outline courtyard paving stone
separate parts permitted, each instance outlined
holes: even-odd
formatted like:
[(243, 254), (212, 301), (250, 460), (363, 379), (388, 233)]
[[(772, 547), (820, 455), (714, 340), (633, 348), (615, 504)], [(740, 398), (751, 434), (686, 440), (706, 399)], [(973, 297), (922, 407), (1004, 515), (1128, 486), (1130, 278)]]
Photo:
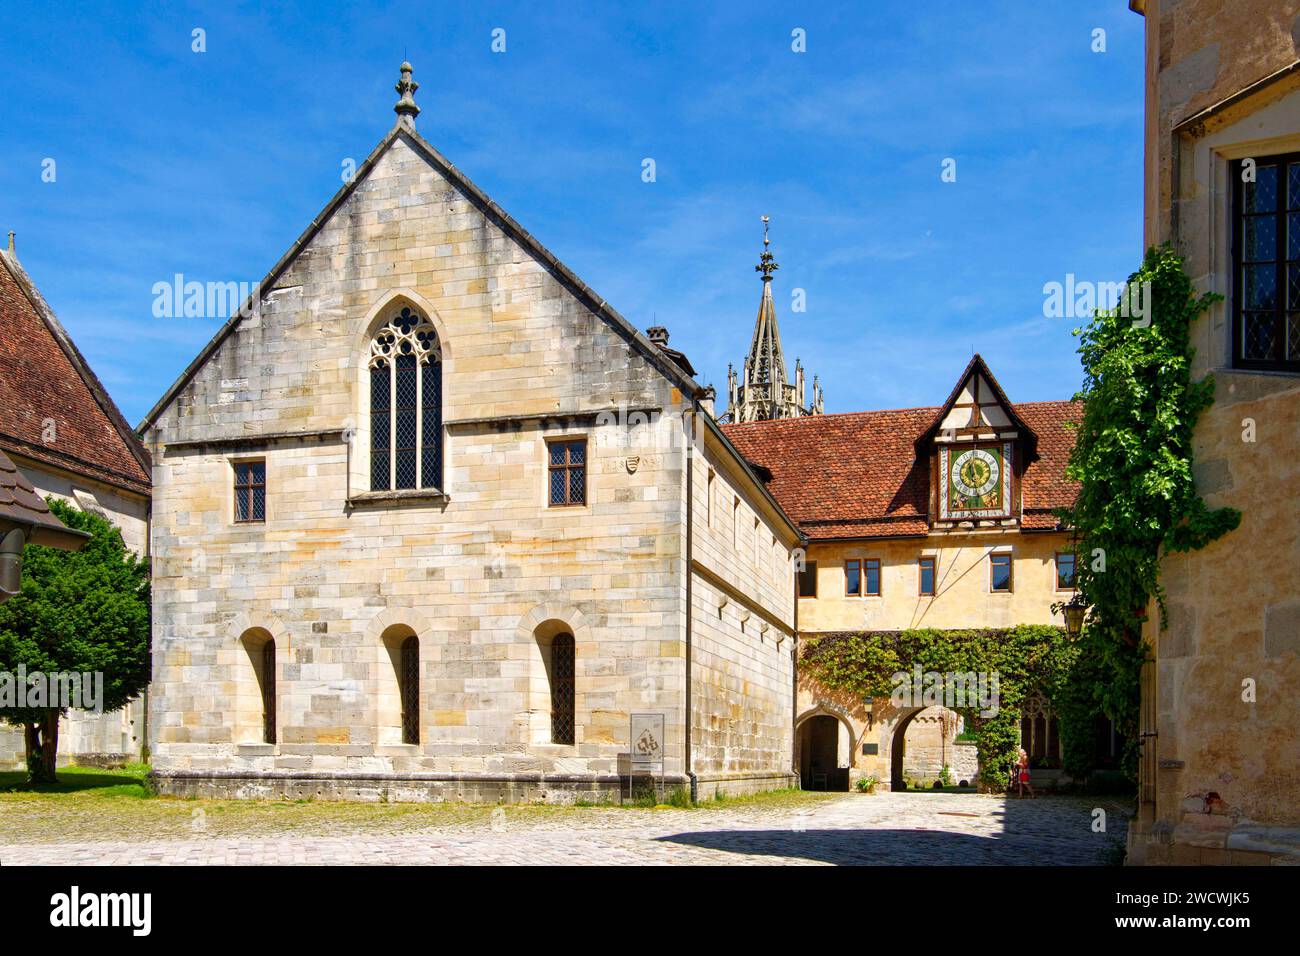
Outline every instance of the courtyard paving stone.
[[(151, 864), (196, 865), (442, 865), (453, 864), (534, 865), (809, 865), (846, 864), (961, 865), (1002, 864), (1093, 865), (1107, 862), (1111, 848), (1125, 837), (1127, 802), (1117, 798), (1044, 797), (1033, 801), (983, 795), (883, 793), (870, 796), (848, 795), (792, 809), (788, 806), (642, 811), (602, 808), (572, 808), (541, 816), (505, 809), (485, 821), (394, 833), (365, 831), (276, 834), (136, 834), (130, 839), (78, 840), (74, 842), (22, 842), (22, 835), (0, 830), (0, 863), (7, 865), (76, 864), (122, 865)], [(1093, 809), (1106, 811), (1107, 833), (1093, 832)]]

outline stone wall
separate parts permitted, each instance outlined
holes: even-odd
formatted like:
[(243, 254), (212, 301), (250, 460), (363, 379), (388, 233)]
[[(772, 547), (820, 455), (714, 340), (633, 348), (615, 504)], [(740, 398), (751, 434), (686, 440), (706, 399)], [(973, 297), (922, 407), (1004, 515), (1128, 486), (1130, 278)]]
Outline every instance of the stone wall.
[[(1146, 3), (1147, 57), (1147, 243), (1172, 239), (1199, 291), (1215, 291), (1226, 297), (1193, 325), (1194, 376), (1214, 378), (1216, 403), (1200, 418), (1193, 436), (1197, 487), (1210, 507), (1233, 506), (1242, 512), (1241, 527), (1202, 551), (1170, 556), (1161, 565), (1161, 582), (1168, 594), (1169, 627), (1161, 631), (1154, 606), (1145, 635), (1158, 660), (1144, 673), (1143, 731), (1153, 735), (1143, 755), (1140, 812), (1129, 835), (1130, 860), (1139, 863), (1241, 863), (1300, 858), (1300, 769), (1295, 741), (1300, 708), (1300, 603), (1290, 570), (1300, 555), (1300, 518), (1296, 506), (1296, 443), (1300, 430), (1300, 376), (1232, 369), (1231, 177), (1244, 159), (1300, 150), (1300, 77), (1293, 75), (1258, 85), (1297, 60), (1300, 7), (1280, 0), (1247, 0), (1229, 5), (1209, 0)], [(1217, 104), (1223, 105), (1175, 132), (1175, 128)], [(1248, 683), (1256, 688), (1254, 703), (1242, 699)]]
[[(313, 788), (350, 795), (358, 774), (367, 793), (462, 795), (479, 784), (488, 799), (555, 793), (605, 788), (626, 751), (630, 710), (666, 714), (666, 773), (683, 778), (686, 698), (686, 482), (690, 401), (608, 321), (587, 308), (557, 274), (456, 187), (414, 142), (399, 136), (266, 293), (260, 315), (243, 321), (172, 402), (146, 436), (155, 457), (153, 713), (159, 786), (167, 792), (295, 793)], [(444, 494), (369, 495), (364, 360), (372, 332), (401, 306), (414, 307), (436, 325), (443, 350)], [(696, 730), (697, 754), (736, 748), (748, 773), (781, 772), (767, 710), (789, 711), (789, 697), (764, 684), (780, 666), (766, 649), (704, 637), (704, 673), (752, 673), (716, 698), (741, 707), (724, 725)], [(421, 732), (419, 745), (396, 744), (390, 705), (396, 683), (384, 635), (414, 633), (420, 640)], [(551, 744), (545, 656), (550, 639), (563, 630), (576, 636), (576, 744)], [(588, 448), (587, 504), (547, 508), (546, 439), (586, 437)], [(248, 637), (276, 640), (279, 741), (259, 744), (260, 713)], [(252, 525), (233, 522), (232, 463), (244, 457), (266, 460), (266, 522)], [(763, 507), (752, 481), (741, 496), (750, 514)], [(764, 511), (759, 522), (768, 537), (783, 522)], [(788, 622), (788, 603), (767, 612)]]
[(903, 768), (905, 776), (927, 787), (938, 779), (945, 765), (949, 766), (954, 785), (964, 780), (975, 786), (978, 774), (978, 760), (974, 743), (956, 741), (962, 723), (951, 711), (946, 734), (939, 718), (940, 708), (929, 708), (913, 719), (905, 732), (905, 749)]
[(790, 551), (796, 540), (763, 497), (745, 493), (752, 482), (741, 476), (737, 464), (711, 434), (698, 445), (693, 477), (692, 598), (692, 722), (694, 771), (711, 779), (710, 791), (743, 792), (753, 788), (742, 779), (747, 775), (785, 774), (780, 786), (792, 786), (793, 678), (793, 570)]

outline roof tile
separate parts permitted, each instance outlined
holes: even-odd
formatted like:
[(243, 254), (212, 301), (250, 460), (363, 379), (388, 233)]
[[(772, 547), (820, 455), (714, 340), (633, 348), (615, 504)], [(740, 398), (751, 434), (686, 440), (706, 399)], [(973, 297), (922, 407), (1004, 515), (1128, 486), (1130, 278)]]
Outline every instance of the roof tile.
[[(26, 287), (30, 280), (8, 253), (0, 253), (0, 446), (14, 454), (148, 494), (151, 476), (141, 460), (145, 453), (131, 448), (128, 428), (110, 399), (53, 316), (43, 316), (38, 292)], [(58, 442), (45, 442), (45, 420), (54, 420)]]
[[(768, 487), (781, 506), (812, 540), (928, 535), (928, 458), (918, 456), (913, 443), (934, 422), (938, 407), (919, 408), (824, 415), (722, 426), (726, 435), (747, 459), (770, 470), (772, 479)], [(1027, 467), (1022, 484), (1022, 528), (1036, 530), (1054, 529), (1058, 522), (1050, 509), (1072, 505), (1078, 486), (1063, 474), (1075, 436), (1068, 423), (1081, 419), (1082, 406), (1074, 401), (1019, 403), (1012, 407), (1037, 434), (1038, 458)]]

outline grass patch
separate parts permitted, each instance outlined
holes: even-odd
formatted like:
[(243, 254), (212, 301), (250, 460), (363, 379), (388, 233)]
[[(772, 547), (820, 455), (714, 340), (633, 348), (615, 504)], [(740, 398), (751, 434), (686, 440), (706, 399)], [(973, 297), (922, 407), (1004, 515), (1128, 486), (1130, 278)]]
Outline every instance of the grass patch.
[(137, 763), (118, 769), (91, 767), (66, 766), (57, 770), (55, 784), (34, 785), (27, 782), (26, 771), (0, 772), (0, 794), (17, 793), (64, 794), (94, 791), (94, 795), (100, 797), (126, 797), (144, 799), (152, 796), (145, 783), (145, 777), (150, 768), (147, 764)]
[[(0, 844), (33, 844), (123, 842), (162, 842), (208, 838), (299, 836), (393, 836), (423, 831), (451, 832), (480, 830), (492, 826), (493, 805), (458, 803), (408, 803), (180, 798), (151, 795), (145, 784), (146, 765), (136, 765), (117, 770), (74, 767), (60, 768), (55, 787), (30, 787), (23, 773), (0, 773)], [(701, 814), (793, 809), (822, 802), (842, 795), (786, 790), (734, 797), (701, 792), (701, 801), (693, 805), (685, 788), (664, 794), (664, 805), (654, 796), (637, 808), (612, 802), (593, 804), (514, 804), (504, 807), (509, 828), (565, 829), (587, 819), (614, 818), (627, 821), (636, 814), (686, 810)]]

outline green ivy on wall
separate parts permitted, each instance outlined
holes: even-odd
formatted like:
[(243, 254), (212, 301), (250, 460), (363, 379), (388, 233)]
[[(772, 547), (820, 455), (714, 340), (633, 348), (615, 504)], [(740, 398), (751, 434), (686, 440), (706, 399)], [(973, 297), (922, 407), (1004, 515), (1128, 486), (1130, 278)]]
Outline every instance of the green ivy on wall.
[(1080, 658), (1081, 641), (1070, 639), (1062, 628), (1048, 625), (1024, 625), (1003, 629), (948, 630), (928, 629), (842, 633), (805, 638), (800, 661), (800, 669), (828, 688), (861, 697), (888, 698), (895, 687), (893, 675), (919, 667), (922, 672), (997, 675), (999, 698), (996, 714), (980, 717), (979, 707), (955, 707), (975, 736), (983, 787), (995, 790), (1004, 789), (1019, 746), (1021, 708), (1026, 698), (1037, 691), (1052, 702), (1059, 718), (1065, 769), (1077, 778), (1085, 775), (1092, 765), (1069, 761), (1069, 755), (1088, 754), (1094, 735), (1095, 707), (1062, 706), (1057, 702), (1071, 700), (1068, 690), (1090, 664)]
[(1181, 260), (1168, 245), (1148, 250), (1140, 270), (1129, 278), (1126, 307), (1097, 311), (1086, 329), (1076, 330), (1085, 378), (1078, 398), (1085, 408), (1066, 473), (1081, 484), (1075, 506), (1058, 513), (1078, 534), (1078, 588), (1090, 610), (1082, 650), (1089, 663), (1085, 683), (1073, 689), (1067, 705), (1106, 712), (1129, 744), (1123, 765), (1131, 778), (1136, 776), (1140, 668), (1149, 655), (1139, 636), (1150, 598), (1156, 597), (1165, 626), (1164, 595), (1158, 577), (1160, 559), (1165, 553), (1198, 549), (1238, 526), (1241, 514), (1232, 508), (1209, 510), (1194, 488), (1191, 435), (1198, 417), (1213, 401), (1213, 380), (1191, 381), (1190, 328), (1195, 318), (1223, 297), (1212, 294), (1196, 296)]

